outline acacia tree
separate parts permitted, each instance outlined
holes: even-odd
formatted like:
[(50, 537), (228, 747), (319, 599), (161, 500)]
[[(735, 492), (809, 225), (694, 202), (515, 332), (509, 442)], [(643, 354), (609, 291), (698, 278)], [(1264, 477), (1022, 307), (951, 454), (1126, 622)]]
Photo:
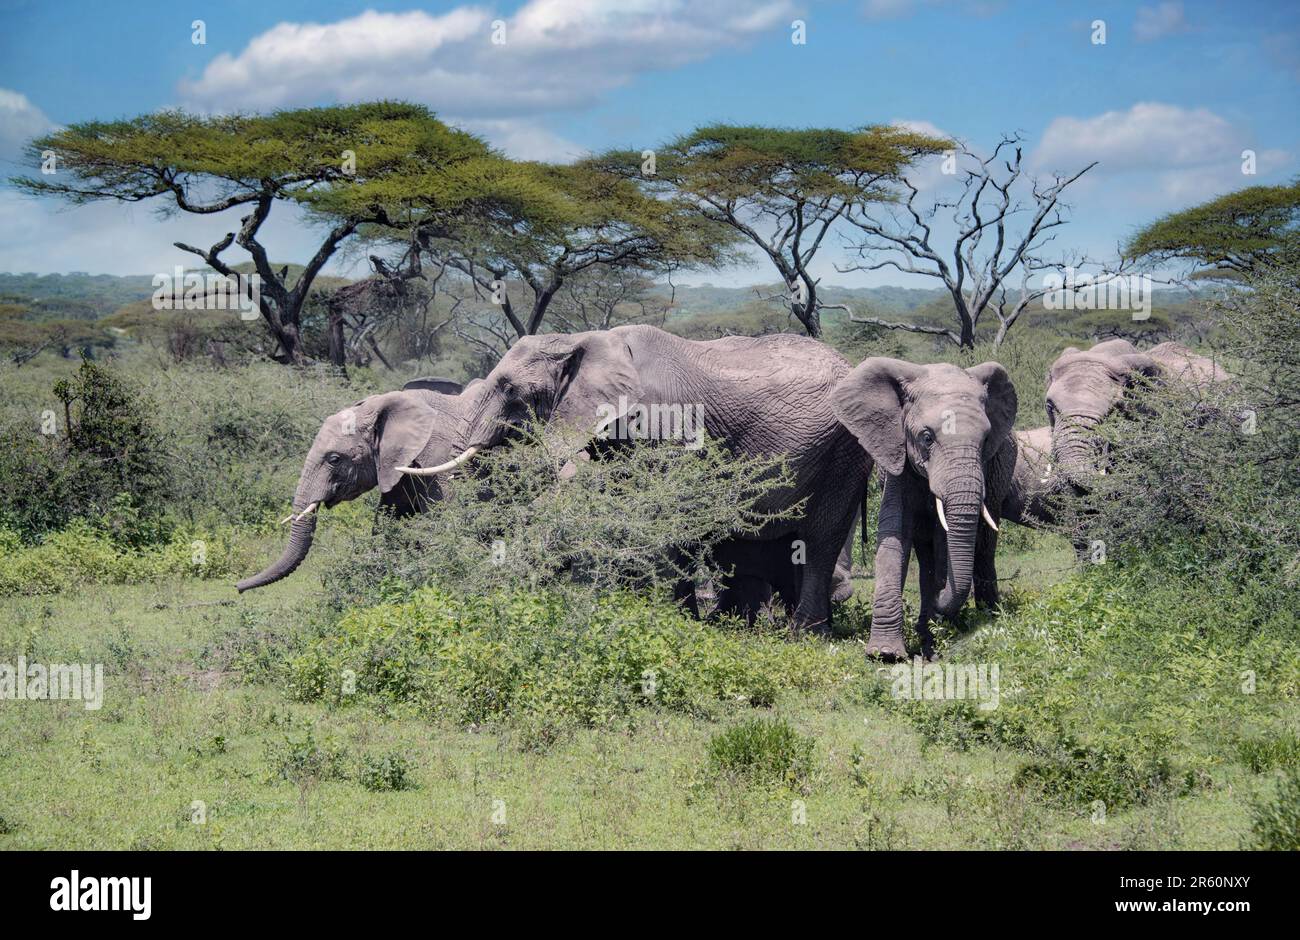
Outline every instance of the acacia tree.
[[(13, 179), (14, 184), (27, 192), (63, 198), (75, 204), (109, 200), (127, 203), (156, 201), (163, 216), (183, 212), (205, 216), (246, 207), (240, 226), (206, 249), (176, 242), (178, 248), (198, 256), (217, 273), (234, 278), (236, 271), (222, 256), (234, 243), (249, 253), (260, 282), (259, 312), (279, 347), (272, 358), (285, 363), (305, 362), (301, 331), (301, 314), (316, 276), (345, 241), (367, 222), (385, 223), (384, 184), (397, 174), (424, 181), (427, 201), (447, 197), (457, 203), (456, 171), (493, 156), (477, 137), (447, 127), (422, 106), (389, 102), (280, 111), (266, 115), (199, 116), (171, 110), (126, 120), (75, 124), (32, 141), (25, 150), (32, 165), (48, 165), (47, 155), (53, 154), (54, 173)], [(275, 203), (288, 202), (307, 208), (325, 231), (318, 248), (294, 279), (287, 268), (274, 266), (260, 235)], [(246, 297), (253, 298), (252, 284), (243, 284)]]
[(697, 129), (649, 153), (616, 150), (601, 157), (599, 162), (635, 179), (650, 193), (669, 195), (689, 205), (708, 221), (729, 227), (754, 246), (774, 265), (785, 287), (791, 313), (812, 337), (822, 334), (818, 280), (809, 269), (826, 236), (851, 207), (893, 198), (892, 185), (915, 159), (950, 148), (952, 142), (893, 126), (871, 126), (852, 131), (829, 129), (787, 129), (752, 126), (711, 125)]
[(1148, 265), (1182, 262), (1198, 267), (1193, 277), (1233, 280), (1276, 266), (1287, 254), (1293, 262), (1300, 251), (1300, 180), (1287, 185), (1250, 187), (1218, 197), (1202, 205), (1165, 216), (1135, 234), (1123, 249), (1124, 258)]
[[(1022, 196), (1023, 159), (1019, 136), (1004, 136), (988, 158), (982, 158), (962, 144), (953, 156), (963, 162), (958, 195), (918, 204), (920, 190), (911, 180), (901, 181), (908, 194), (899, 204), (857, 204), (848, 215), (848, 222), (865, 236), (851, 247), (866, 260), (884, 253), (885, 259), (840, 267), (841, 271), (869, 271), (892, 267), (905, 273), (925, 275), (940, 280), (952, 298), (956, 326), (952, 327), (854, 317), (859, 322), (884, 328), (939, 335), (962, 347), (971, 349), (982, 316), (991, 309), (1000, 323), (994, 344), (999, 346), (1024, 311), (1049, 291), (1040, 281), (1044, 271), (1086, 264), (1084, 257), (1047, 260), (1041, 252), (1056, 238), (1053, 230), (1067, 222), (1061, 193), (1096, 165), (1096, 161), (1069, 176), (1054, 175), (1050, 184), (1030, 179), (1028, 197)], [(938, 215), (950, 212), (951, 229), (936, 233)], [(1031, 283), (1035, 275), (1041, 277), (1038, 286)]]
[(650, 277), (686, 267), (716, 267), (731, 258), (732, 230), (702, 218), (682, 203), (649, 195), (630, 181), (591, 162), (572, 165), (503, 162), (481, 178), (483, 209), (472, 218), (448, 221), (444, 213), (416, 212), (415, 240), (421, 252), (441, 269), (455, 270), (480, 302), (491, 301), (497, 312), (477, 311), (477, 325), (499, 342), (539, 333), (555, 298), (576, 279)]

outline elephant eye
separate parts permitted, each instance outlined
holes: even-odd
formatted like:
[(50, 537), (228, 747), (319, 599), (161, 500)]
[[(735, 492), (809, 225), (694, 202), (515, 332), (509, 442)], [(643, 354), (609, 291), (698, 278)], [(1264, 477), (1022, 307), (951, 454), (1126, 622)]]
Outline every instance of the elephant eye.
[(934, 444), (935, 440), (935, 434), (928, 428), (922, 430), (920, 437), (921, 442), (928, 448)]
[(326, 458), (327, 462), (333, 465), (337, 464), (341, 459), (341, 455), (337, 453), (330, 453)]
[(1050, 424), (1054, 424), (1056, 419), (1056, 409), (1053, 403), (1049, 400), (1045, 402), (1046, 408), (1046, 413)]

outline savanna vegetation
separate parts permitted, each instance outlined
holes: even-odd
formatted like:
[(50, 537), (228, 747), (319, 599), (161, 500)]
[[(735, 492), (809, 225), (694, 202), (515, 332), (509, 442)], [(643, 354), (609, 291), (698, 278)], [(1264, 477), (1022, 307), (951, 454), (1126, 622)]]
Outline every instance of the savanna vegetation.
[[(181, 310), (157, 317), (146, 296), (106, 293), (94, 316), (67, 317), (82, 283), (55, 316), (91, 327), (104, 343), (51, 344), (13, 325), (40, 326), (58, 290), (13, 278), (0, 326), (0, 472), (0, 662), (104, 663), (103, 709), (72, 702), (0, 702), (0, 847), (171, 848), (390, 847), (1295, 848), (1300, 799), (1300, 494), (1300, 445), (1293, 416), (1300, 389), (1295, 257), (1274, 250), (1214, 295), (1168, 295), (1142, 323), (1108, 311), (1026, 312), (982, 324), (943, 290), (921, 295), (782, 288), (742, 299), (705, 288), (676, 293), (657, 279), (685, 264), (717, 264), (735, 245), (735, 220), (710, 209), (723, 176), (745, 197), (807, 225), (772, 154), (802, 154), (827, 214), (874, 187), (938, 141), (874, 131), (819, 138), (721, 126), (679, 139), (659, 162), (660, 182), (686, 201), (654, 207), (620, 153), (564, 173), (515, 165), (435, 126), (426, 112), (378, 105), (335, 117), (365, 124), (377, 156), (369, 171), (295, 182), (311, 150), (282, 154), (284, 138), (306, 136), (325, 152), (347, 128), (314, 114), (192, 125), (177, 117), (65, 130), (56, 145), (82, 148), (81, 185), (104, 180), (187, 207), (192, 177), (231, 179), (225, 197), (267, 212), (275, 201), (304, 200), (333, 219), (323, 249), (354, 238), (395, 252), (362, 287), (260, 260), (255, 226), (240, 238), (275, 286), (252, 320)], [(323, 416), (422, 373), (476, 376), (519, 334), (650, 321), (692, 338), (775, 331), (816, 332), (854, 361), (873, 354), (970, 365), (996, 357), (1021, 391), (1018, 427), (1044, 425), (1043, 377), (1062, 348), (1133, 330), (1136, 342), (1176, 337), (1220, 358), (1238, 381), (1215, 390), (1153, 389), (1106, 426), (1116, 470), (1087, 495), (1061, 496), (1059, 531), (1004, 528), (998, 565), (1006, 583), (998, 610), (967, 609), (938, 635), (941, 664), (998, 665), (997, 704), (900, 698), (898, 674), (867, 659), (871, 545), (858, 546), (854, 598), (837, 609), (833, 639), (792, 637), (781, 619), (695, 621), (671, 602), (671, 585), (685, 563), (705, 587), (712, 562), (680, 551), (753, 524), (754, 498), (781, 477), (780, 465), (730, 459), (716, 449), (638, 448), (559, 480), (573, 443), (544, 430), (481, 461), (482, 487), (455, 487), (434, 512), (405, 521), (375, 520), (372, 500), (345, 503), (322, 515), (317, 549), (287, 581), (238, 597), (232, 582), (273, 554), (301, 460)], [(416, 190), (418, 167), (392, 154), (414, 133), (428, 158), (451, 150), (455, 170)], [(284, 162), (281, 174), (247, 187), (235, 162), (250, 139)], [(475, 214), (479, 248), (469, 252), (445, 230), (447, 205)], [(159, 167), (153, 146), (167, 134), (201, 142), (180, 164)], [(507, 281), (505, 304), (482, 301), (495, 279)], [(798, 281), (806, 258), (776, 254)], [(1070, 539), (1103, 546), (1077, 561)], [(220, 272), (227, 244), (201, 253)], [(637, 251), (611, 255), (611, 231)]]

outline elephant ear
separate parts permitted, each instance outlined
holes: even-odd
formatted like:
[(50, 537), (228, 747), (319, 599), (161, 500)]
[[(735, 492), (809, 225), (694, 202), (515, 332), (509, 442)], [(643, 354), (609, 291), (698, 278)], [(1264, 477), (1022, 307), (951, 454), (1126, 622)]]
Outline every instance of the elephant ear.
[(873, 356), (863, 361), (832, 389), (830, 402), (837, 419), (852, 432), (860, 444), (880, 467), (889, 475), (899, 475), (903, 470), (906, 454), (903, 414), (904, 402), (908, 399), (907, 384), (924, 375), (924, 368), (901, 360)]
[(428, 444), (439, 414), (414, 396), (397, 391), (367, 399), (361, 405), (368, 412), (376, 458), (377, 482), (382, 493), (387, 493), (401, 481), (403, 475), (398, 468), (411, 465)]
[(986, 392), (986, 413), (991, 425), (989, 453), (994, 453), (1012, 432), (1018, 409), (1018, 397), (1011, 379), (1003, 366), (997, 362), (989, 361), (966, 369), (967, 373), (984, 385)]
[(619, 335), (611, 331), (595, 331), (574, 335), (564, 357), (550, 419), (593, 431), (604, 418), (619, 417), (640, 400), (642, 388), (629, 346)]
[(448, 395), (459, 395), (463, 389), (462, 384), (450, 379), (438, 377), (421, 377), (409, 381), (403, 385), (402, 391), (421, 390), (426, 390)]

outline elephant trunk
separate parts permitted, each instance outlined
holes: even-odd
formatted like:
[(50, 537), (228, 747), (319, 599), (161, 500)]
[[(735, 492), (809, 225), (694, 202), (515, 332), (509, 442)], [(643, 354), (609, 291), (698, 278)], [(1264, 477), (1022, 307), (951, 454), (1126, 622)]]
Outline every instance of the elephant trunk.
[(237, 583), (236, 587), (240, 593), (281, 580), (296, 570), (308, 554), (313, 541), (317, 517), (316, 511), (323, 502), (323, 496), (314, 494), (315, 487), (304, 478), (299, 484), (293, 503), (293, 514), (288, 543), (278, 559), (262, 571)]
[(1100, 473), (1098, 442), (1093, 431), (1096, 422), (1089, 419), (1074, 418), (1056, 430), (1053, 443), (1053, 460), (1066, 481), (1079, 488), (1086, 488), (1094, 477)]
[(946, 496), (942, 498), (944, 514), (947, 525), (947, 545), (948, 561), (945, 583), (936, 602), (937, 613), (946, 618), (954, 618), (967, 599), (971, 591), (976, 541), (983, 510), (983, 476), (973, 476), (952, 481), (945, 489)]

